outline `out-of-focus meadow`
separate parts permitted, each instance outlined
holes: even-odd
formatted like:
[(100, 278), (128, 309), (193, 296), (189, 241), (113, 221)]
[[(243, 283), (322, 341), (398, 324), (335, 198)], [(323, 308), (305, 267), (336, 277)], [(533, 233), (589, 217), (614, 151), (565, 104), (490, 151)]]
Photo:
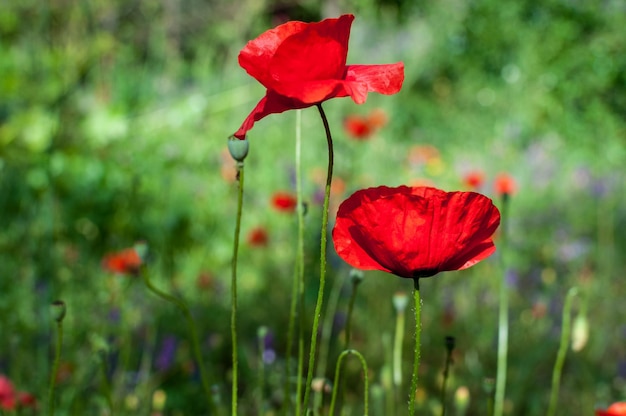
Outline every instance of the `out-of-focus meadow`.
[[(237, 193), (234, 165), (225, 144), (265, 91), (237, 65), (237, 54), (249, 39), (286, 20), (314, 21), (344, 13), (355, 13), (348, 63), (405, 63), (405, 82), (399, 95), (372, 95), (360, 106), (345, 98), (324, 103), (335, 141), (335, 182), (331, 198), (331, 224), (338, 204), (357, 189), (375, 185), (430, 184), (446, 190), (475, 189), (500, 201), (494, 187), (499, 175), (509, 174), (517, 186), (509, 202), (507, 271), (501, 269), (496, 256), (466, 271), (440, 274), (422, 282), (422, 351), (417, 414), (439, 414), (441, 375), (445, 358), (444, 336), (454, 335), (457, 345), (448, 386), (451, 414), (460, 403), (454, 392), (469, 393), (469, 415), (486, 414), (496, 370), (498, 287), (503, 272), (510, 287), (510, 333), (505, 415), (540, 415), (546, 413), (553, 367), (559, 343), (564, 298), (569, 288), (578, 287), (573, 310), (573, 337), (564, 366), (558, 413), (584, 416), (626, 396), (626, 217), (624, 169), (626, 162), (626, 5), (621, 1), (501, 1), (493, 0), (418, 2), (397, 0), (273, 2), (260, 0), (6, 1), (0, 9), (0, 370), (18, 390), (34, 394), (39, 408), (25, 407), (20, 414), (37, 414), (45, 409), (56, 331), (48, 305), (60, 298), (66, 303), (65, 336), (56, 390), (58, 415), (106, 415), (112, 398), (116, 414), (198, 415), (207, 413), (183, 317), (176, 308), (148, 292), (138, 276), (115, 274), (103, 267), (103, 257), (142, 241), (150, 247), (147, 270), (156, 286), (187, 301), (196, 320), (205, 361), (223, 404), (230, 400), (230, 272)], [(266, 117), (250, 131), (239, 269), (240, 408), (243, 414), (276, 414), (283, 390), (286, 338), (295, 257), (296, 219), (292, 204), (277, 196), (294, 196), (295, 111)], [(379, 272), (366, 272), (355, 303), (352, 344), (369, 360), (372, 415), (389, 414), (385, 396), (391, 382), (390, 357), (396, 319), (391, 297), (412, 290), (412, 282)], [(327, 158), (323, 127), (314, 108), (302, 110), (304, 198), (307, 202), (305, 254), (307, 320), (312, 319), (317, 286), (321, 210)], [(332, 380), (348, 304), (350, 268), (335, 255), (331, 243), (325, 325), (332, 336), (319, 347), (328, 352), (326, 377)], [(362, 377), (357, 361), (346, 363), (345, 414), (362, 414)], [(412, 321), (407, 317), (405, 390), (412, 363)], [(405, 395), (400, 396), (397, 414), (404, 414)], [(261, 396), (258, 381), (261, 366), (265, 375)]]

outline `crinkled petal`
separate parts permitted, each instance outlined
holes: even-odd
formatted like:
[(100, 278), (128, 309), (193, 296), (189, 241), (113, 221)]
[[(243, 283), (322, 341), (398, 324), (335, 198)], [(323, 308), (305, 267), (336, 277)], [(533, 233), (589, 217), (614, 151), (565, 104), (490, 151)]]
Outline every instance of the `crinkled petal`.
[[(368, 92), (376, 92), (381, 94), (390, 95), (394, 94), (400, 91), (404, 80), (404, 64), (401, 62), (392, 64), (374, 65), (348, 65), (345, 78), (346, 83), (360, 84), (364, 86), (364, 90)], [(366, 101), (364, 96), (361, 102), (355, 95), (351, 95), (353, 99), (357, 104)]]
[(257, 104), (244, 121), (239, 129), (233, 135), (239, 139), (244, 139), (248, 131), (252, 128), (256, 121), (258, 121), (270, 114), (281, 113), (288, 110), (308, 107), (313, 104), (304, 103), (285, 97), (279, 95), (273, 92), (268, 90), (265, 95)]
[(289, 37), (302, 31), (308, 24), (303, 22), (295, 21), (290, 21), (265, 32), (255, 39), (247, 43), (245, 47), (241, 50), (238, 58), (240, 66), (267, 88), (271, 82), (269, 74), (270, 61), (283, 41)]

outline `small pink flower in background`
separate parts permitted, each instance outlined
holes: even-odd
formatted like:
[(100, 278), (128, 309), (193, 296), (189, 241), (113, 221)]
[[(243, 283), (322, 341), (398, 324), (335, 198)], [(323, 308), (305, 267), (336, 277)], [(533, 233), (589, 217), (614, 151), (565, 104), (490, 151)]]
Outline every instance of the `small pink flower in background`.
[(466, 173), (463, 177), (463, 182), (468, 189), (472, 190), (476, 190), (480, 188), (483, 184), (485, 180), (485, 175), (482, 171), (478, 170), (474, 170)]
[(626, 402), (615, 402), (605, 410), (596, 410), (596, 416), (626, 416)]
[(13, 410), (16, 405), (16, 393), (14, 389), (13, 385), (9, 379), (5, 375), (0, 375), (0, 409), (7, 410)]
[(514, 178), (510, 174), (506, 173), (501, 173), (496, 176), (494, 183), (494, 189), (496, 194), (500, 196), (511, 196), (517, 192), (517, 184)]
[(271, 203), (272, 207), (276, 210), (280, 212), (290, 213), (295, 211), (297, 204), (297, 200), (295, 196), (288, 192), (280, 191), (282, 192), (277, 192), (272, 196)]
[(265, 228), (259, 226), (254, 228), (250, 230), (247, 237), (247, 241), (250, 246), (259, 247), (263, 247), (268, 245), (269, 240), (269, 236)]

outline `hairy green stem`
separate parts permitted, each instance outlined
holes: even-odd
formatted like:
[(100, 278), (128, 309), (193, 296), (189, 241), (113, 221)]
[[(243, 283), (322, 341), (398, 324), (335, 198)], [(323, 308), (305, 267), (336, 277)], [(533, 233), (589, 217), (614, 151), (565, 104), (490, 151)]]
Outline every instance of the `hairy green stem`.
[(55, 408), (54, 394), (60, 359), (63, 340), (63, 322), (66, 312), (66, 307), (64, 301), (56, 301), (52, 303), (53, 315), (57, 325), (57, 333), (55, 351), (54, 359), (50, 379), (48, 399), (49, 412), (49, 416), (54, 416)]
[(147, 288), (156, 295), (160, 297), (164, 300), (173, 304), (181, 311), (186, 318), (190, 334), (193, 353), (197, 363), (201, 378), (203, 388), (207, 397), (208, 404), (212, 414), (217, 414), (218, 412), (217, 405), (211, 391), (208, 375), (202, 357), (197, 332), (192, 314), (184, 301), (164, 292), (153, 285), (149, 278), (147, 271), (144, 269), (141, 273), (144, 282)]
[(332, 396), (328, 416), (333, 416), (336, 401), (341, 370), (341, 365), (343, 360), (347, 355), (352, 354), (356, 355), (360, 361), (362, 365), (364, 376), (364, 415), (368, 416), (369, 412), (369, 396), (368, 366), (365, 359), (361, 353), (353, 349), (347, 349), (340, 354), (337, 361), (333, 386)]
[(244, 178), (244, 165), (243, 161), (237, 161), (237, 175), (239, 188), (238, 195), (235, 233), (234, 238), (232, 263), (231, 268), (232, 272), (231, 279), (231, 329), (232, 351), (232, 375), (231, 416), (237, 416), (238, 392), (238, 353), (237, 330), (237, 276), (238, 254), (241, 224), (243, 200)]
[(415, 413), (415, 399), (417, 388), (419, 364), (420, 360), (421, 338), (421, 303), (419, 285), (419, 278), (414, 278), (414, 297), (415, 319), (415, 326), (414, 359), (411, 386), (409, 394), (409, 416), (413, 416)]
[(508, 232), (507, 234), (509, 194), (503, 194), (502, 199), (502, 207), (501, 246), (502, 254), (500, 255), (502, 276), (500, 284), (499, 295), (498, 334), (497, 369), (493, 416), (502, 416), (503, 412), (507, 372), (508, 336), (509, 326), (508, 288), (506, 278), (506, 270), (504, 258), (506, 251)]
[[(296, 123), (295, 136), (296, 140), (295, 153), (296, 197), (297, 203), (296, 211), (298, 225), (297, 244), (296, 261), (293, 278), (289, 319), (287, 337), (286, 373), (283, 390), (284, 396), (284, 401), (282, 414), (288, 415), (291, 405), (291, 397), (289, 393), (291, 369), (292, 369), (292, 353), (297, 316), (301, 317), (304, 292), (303, 288), (304, 272), (304, 207), (302, 195), (301, 172), (301, 130), (302, 110), (296, 110)], [(299, 339), (298, 346), (297, 376), (296, 380), (297, 386), (296, 414), (300, 415), (300, 397), (302, 389), (302, 365), (303, 356), (300, 346), (303, 342), (301, 338), (304, 332), (298, 330)], [(300, 319), (300, 328), (302, 325), (302, 319)]]
[(562, 329), (560, 343), (555, 364), (553, 369), (550, 401), (547, 416), (554, 416), (556, 412), (560, 387), (560, 382), (562, 371), (568, 348), (569, 341), (571, 333), (571, 316), (572, 302), (574, 297), (577, 293), (577, 288), (573, 287), (568, 291), (563, 308), (562, 323)]
[(315, 363), (317, 340), (320, 316), (322, 311), (326, 268), (326, 258), (327, 236), (328, 218), (330, 191), (332, 180), (334, 157), (332, 138), (327, 118), (320, 102), (317, 106), (323, 122), (326, 134), (328, 150), (328, 164), (323, 207), (320, 248), (320, 276), (317, 300), (315, 308), (309, 355), (309, 366), (307, 370), (307, 377), (303, 403), (305, 410), (308, 406), (309, 398), (311, 390), (311, 385), (315, 368)]

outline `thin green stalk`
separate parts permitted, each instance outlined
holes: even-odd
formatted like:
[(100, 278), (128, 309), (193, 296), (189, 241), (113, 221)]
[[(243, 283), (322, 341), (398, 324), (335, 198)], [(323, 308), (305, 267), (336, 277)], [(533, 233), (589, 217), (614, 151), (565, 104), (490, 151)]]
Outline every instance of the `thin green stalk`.
[(52, 313), (57, 325), (57, 336), (56, 340), (55, 353), (51, 375), (50, 381), (48, 398), (49, 416), (53, 416), (55, 411), (54, 393), (58, 371), (63, 339), (63, 322), (66, 312), (66, 304), (62, 301), (59, 300), (52, 303)]
[[(303, 292), (304, 269), (303, 263), (304, 253), (304, 207), (302, 195), (301, 174), (301, 110), (296, 110), (296, 123), (295, 136), (296, 140), (295, 151), (296, 198), (297, 202), (296, 208), (298, 227), (296, 261), (293, 278), (289, 320), (287, 336), (287, 344), (286, 373), (284, 385), (284, 403), (282, 411), (284, 415), (288, 414), (291, 406), (291, 395), (289, 394), (291, 367), (292, 369), (292, 353), (294, 337), (296, 317), (302, 313), (302, 307), (297, 314), (298, 305), (302, 305), (304, 290)], [(302, 387), (302, 364), (303, 356), (300, 352), (300, 346), (298, 350), (297, 377), (296, 414), (300, 414), (300, 398)], [(303, 344), (301, 337), (303, 332), (299, 330), (299, 341), (298, 345)]]
[(311, 338), (309, 357), (309, 366), (307, 372), (307, 377), (303, 405), (306, 410), (308, 405), (314, 371), (319, 321), (322, 309), (325, 282), (327, 235), (329, 203), (333, 169), (334, 157), (332, 138), (327, 118), (320, 102), (317, 106), (323, 122), (326, 134), (328, 150), (328, 164), (323, 209), (320, 247), (320, 277), (318, 293), (314, 316)]
[(152, 292), (163, 299), (175, 305), (183, 314), (187, 321), (190, 333), (193, 353), (197, 363), (199, 370), (203, 387), (204, 388), (211, 414), (217, 414), (218, 410), (211, 391), (208, 375), (202, 357), (197, 332), (192, 314), (184, 301), (162, 291), (154, 286), (150, 280), (147, 272), (144, 268), (141, 273), (144, 282), (147, 288)]
[(415, 319), (415, 333), (414, 360), (411, 387), (409, 394), (409, 416), (413, 416), (415, 413), (415, 397), (417, 389), (418, 373), (420, 357), (421, 341), (421, 303), (419, 287), (419, 278), (414, 278), (414, 297)]
[(114, 404), (112, 394), (111, 384), (108, 377), (108, 368), (106, 358), (106, 353), (102, 350), (99, 355), (101, 365), (102, 375), (103, 392), (108, 405), (110, 414), (113, 415), (115, 414)]
[(350, 273), (350, 278), (352, 285), (352, 289), (351, 296), (349, 302), (347, 315), (346, 319), (345, 334), (345, 349), (348, 349), (350, 344), (351, 338), (351, 324), (355, 301), (359, 284), (363, 281), (363, 272), (356, 269), (352, 269)]
[(502, 220), (501, 233), (501, 250), (503, 254), (500, 254), (502, 275), (499, 292), (498, 336), (497, 369), (493, 416), (502, 416), (503, 412), (507, 372), (508, 338), (509, 324), (508, 288), (506, 278), (504, 256), (506, 254), (507, 238), (508, 210), (509, 194), (503, 194), (502, 199), (502, 211), (501, 216)]
[(233, 250), (231, 285), (231, 328), (232, 350), (232, 385), (231, 408), (231, 416), (237, 416), (238, 382), (238, 358), (237, 327), (237, 273), (238, 253), (240, 233), (243, 201), (244, 177), (244, 165), (243, 161), (237, 161), (237, 174), (239, 187), (235, 230)]
[(268, 331), (266, 327), (263, 326), (258, 328), (257, 334), (257, 338), (259, 353), (258, 365), (257, 388), (257, 401), (258, 413), (259, 415), (263, 414), (264, 400), (265, 376), (265, 340)]
[(560, 387), (560, 382), (562, 371), (568, 348), (569, 341), (571, 334), (571, 316), (572, 302), (574, 297), (577, 293), (577, 288), (573, 287), (568, 291), (563, 308), (562, 323), (562, 330), (559, 348), (553, 370), (551, 391), (549, 407), (547, 414), (549, 416), (554, 416), (556, 412)]
[(369, 392), (368, 369), (366, 361), (362, 354), (353, 349), (347, 349), (340, 354), (337, 361), (331, 401), (328, 416), (333, 416), (338, 389), (342, 361), (347, 355), (352, 354), (356, 355), (361, 362), (364, 374), (364, 415), (368, 416), (369, 412), (369, 398), (368, 396)]
[(446, 356), (446, 360), (443, 373), (443, 380), (441, 393), (442, 411), (441, 415), (445, 416), (446, 412), (446, 391), (447, 383), (449, 375), (449, 370), (452, 363), (452, 354), (454, 347), (455, 339), (451, 336), (445, 336)]

